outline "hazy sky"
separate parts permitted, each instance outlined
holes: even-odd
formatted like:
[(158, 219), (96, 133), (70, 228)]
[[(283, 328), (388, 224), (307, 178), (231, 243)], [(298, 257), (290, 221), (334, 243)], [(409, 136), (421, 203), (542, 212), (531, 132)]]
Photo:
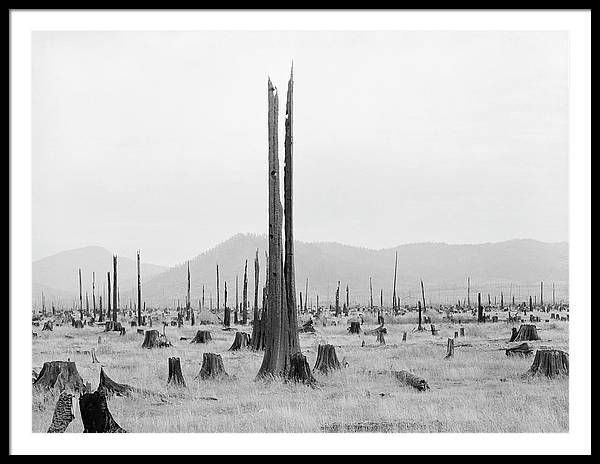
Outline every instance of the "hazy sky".
[[(452, 243), (472, 243), (522, 238), (556, 241), (568, 241), (568, 34), (557, 32), (35, 32), (33, 42), (33, 259), (80, 246), (100, 245), (131, 258), (139, 247), (148, 263), (173, 264), (191, 257), (239, 232), (265, 233), (267, 228), (267, 75), (284, 96), (292, 58), (294, 62), (295, 234), (299, 241), (336, 241), (375, 249), (409, 242), (440, 241)], [(280, 99), (280, 147), (282, 159), (284, 97)]]

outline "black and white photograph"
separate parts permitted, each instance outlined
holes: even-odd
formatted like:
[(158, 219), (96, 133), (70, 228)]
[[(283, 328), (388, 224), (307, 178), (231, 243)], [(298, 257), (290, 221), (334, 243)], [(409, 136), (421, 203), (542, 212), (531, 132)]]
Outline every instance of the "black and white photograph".
[[(82, 453), (87, 454), (590, 454), (591, 284), (591, 10), (565, 11), (228, 11), (10, 10), (10, 62), (10, 454)], [(90, 441), (87, 433), (106, 434)]]

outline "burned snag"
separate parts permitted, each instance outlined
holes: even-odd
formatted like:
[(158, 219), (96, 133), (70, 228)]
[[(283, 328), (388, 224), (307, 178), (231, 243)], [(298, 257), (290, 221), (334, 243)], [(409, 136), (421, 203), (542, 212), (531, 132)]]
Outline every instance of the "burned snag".
[(126, 431), (120, 426), (116, 422), (109, 411), (104, 391), (98, 390), (93, 393), (87, 393), (81, 396), (79, 403), (84, 429), (83, 433), (126, 433)]

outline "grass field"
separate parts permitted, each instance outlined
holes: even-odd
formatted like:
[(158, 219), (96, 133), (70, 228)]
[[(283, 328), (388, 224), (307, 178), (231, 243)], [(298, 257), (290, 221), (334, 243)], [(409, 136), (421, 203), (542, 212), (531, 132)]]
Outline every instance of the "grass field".
[[(52, 332), (34, 328), (39, 337), (33, 338), (33, 367), (38, 373), (45, 361), (69, 359), (76, 362), (79, 373), (95, 389), (99, 380), (100, 365), (91, 363), (90, 351), (93, 346), (105, 371), (114, 381), (170, 395), (165, 403), (154, 396), (109, 399), (109, 408), (116, 421), (129, 432), (528, 432), (568, 432), (568, 379), (522, 379), (534, 358), (507, 357), (503, 351), (510, 336), (512, 323), (463, 324), (466, 336), (457, 338), (454, 358), (445, 359), (447, 339), (461, 326), (433, 318), (440, 335), (433, 336), (430, 331), (414, 332), (414, 316), (387, 321), (386, 346), (376, 345), (375, 336), (348, 335), (344, 318), (336, 326), (316, 324), (317, 334), (300, 334), (302, 350), (313, 368), (319, 343), (334, 344), (339, 359), (347, 361), (347, 367), (329, 376), (314, 374), (318, 381), (316, 388), (276, 381), (254, 381), (264, 354), (247, 351), (228, 352), (235, 332), (222, 331), (218, 325), (177, 328), (168, 326), (167, 334), (174, 347), (150, 350), (141, 348), (143, 338), (132, 327), (124, 337), (115, 332), (105, 333), (100, 326), (75, 329), (70, 326), (55, 327)], [(547, 346), (568, 351), (568, 321), (535, 323), (542, 341), (530, 342), (534, 347)], [(33, 432), (46, 432), (51, 420), (57, 396), (34, 392), (32, 408)], [(229, 378), (221, 381), (194, 380), (201, 368), (202, 354), (207, 351), (221, 354)], [(430, 391), (421, 392), (401, 384), (393, 376), (380, 371), (406, 369), (429, 381)], [(168, 370), (167, 358), (179, 356), (187, 387), (180, 392), (166, 387)], [(191, 344), (179, 337), (192, 337), (199, 328), (212, 331), (213, 343)], [(82, 433), (83, 427), (77, 406), (74, 419), (66, 432)], [(401, 342), (403, 331), (408, 332), (407, 342)], [(363, 327), (369, 329), (376, 325), (366, 321)], [(236, 327), (251, 334), (251, 327)]]

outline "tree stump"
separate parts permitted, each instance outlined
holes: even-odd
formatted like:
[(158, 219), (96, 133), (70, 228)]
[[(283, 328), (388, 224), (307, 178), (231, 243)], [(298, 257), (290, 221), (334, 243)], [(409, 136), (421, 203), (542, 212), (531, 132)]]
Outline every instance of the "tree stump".
[(400, 371), (394, 371), (393, 373), (398, 380), (402, 383), (413, 387), (420, 391), (430, 390), (430, 388), (426, 380), (414, 375), (407, 371), (404, 370)]
[(191, 343), (207, 343), (211, 341), (212, 341), (211, 332), (207, 331), (198, 330), (195, 336), (190, 342)]
[(36, 381), (38, 377), (38, 373), (33, 369), (32, 370), (32, 385)]
[(318, 371), (323, 374), (327, 374), (331, 371), (341, 369), (341, 365), (338, 359), (336, 354), (335, 347), (330, 344), (320, 345), (319, 344), (318, 349), (317, 358), (313, 370)]
[(445, 357), (446, 359), (450, 358), (454, 356), (454, 338), (448, 338), (447, 345), (447, 353)]
[(439, 334), (439, 330), (437, 329), (436, 328), (434, 324), (431, 324), (431, 331), (432, 335), (437, 335)]
[(523, 343), (519, 345), (511, 348), (506, 349), (505, 352), (506, 356), (514, 356), (516, 355), (525, 357), (530, 355), (533, 353), (533, 349), (526, 343)]
[(346, 330), (348, 330), (350, 334), (360, 334), (361, 330), (360, 326), (360, 322), (356, 321), (351, 321), (350, 323), (350, 327)]
[(120, 332), (120, 336), (124, 336), (126, 334), (126, 330), (125, 327), (121, 327), (119, 331)]
[(43, 326), (42, 331), (47, 331), (45, 330), (52, 331), (53, 331), (53, 325), (52, 321), (46, 321)]
[(168, 380), (167, 385), (172, 385), (176, 386), (185, 387), (186, 385), (183, 376), (181, 368), (180, 358), (176, 357), (170, 357), (168, 360)]
[(83, 433), (125, 433), (126, 431), (116, 423), (109, 410), (107, 405), (105, 392), (98, 390), (93, 393), (86, 393), (79, 399), (79, 403), (84, 429)]
[(155, 329), (145, 331), (145, 338), (141, 347), (150, 349), (155, 348), (161, 348), (168, 347), (172, 346), (170, 341), (163, 335), (159, 334), (159, 331)]
[(93, 347), (91, 350), (91, 355), (92, 363), (100, 363), (96, 355), (96, 349)]
[(130, 327), (137, 327), (137, 322), (135, 320), (131, 320), (133, 321), (130, 321)]
[(458, 338), (459, 334), (459, 332), (457, 331), (454, 332), (454, 337), (455, 339)]
[(314, 320), (310, 319), (302, 325), (299, 329), (299, 333), (315, 333), (315, 329), (313, 325), (313, 321)]
[(402, 341), (402, 342), (406, 342), (407, 340), (407, 332), (403, 332)]
[(138, 329), (140, 328), (136, 329), (136, 333), (139, 334), (144, 335), (145, 331), (144, 329)]
[(236, 332), (234, 340), (228, 351), (235, 351), (245, 349), (247, 349), (250, 344), (250, 337), (248, 333), (242, 332)]
[(129, 396), (135, 392), (135, 388), (129, 385), (125, 384), (121, 384), (114, 381), (107, 376), (103, 368), (101, 367), (100, 375), (100, 379), (97, 391), (102, 391), (106, 396), (113, 395), (126, 397), (124, 396)]
[(515, 342), (524, 341), (531, 341), (542, 340), (537, 333), (536, 326), (531, 324), (525, 324), (521, 325), (517, 334), (513, 341)]
[(536, 354), (533, 362), (528, 372), (528, 374), (535, 376), (538, 375), (542, 375), (551, 378), (569, 375), (569, 360), (568, 353), (560, 350), (546, 349), (536, 351)]
[(82, 391), (84, 384), (83, 380), (77, 370), (75, 362), (67, 361), (52, 361), (50, 362), (45, 362), (42, 369), (33, 386), (40, 389), (52, 389), (57, 388), (61, 391), (66, 390), (73, 392), (78, 392)]
[(74, 319), (73, 323), (73, 327), (78, 329), (82, 329), (83, 327), (83, 321), (79, 319)]
[(515, 338), (517, 337), (518, 331), (515, 327), (512, 327), (512, 331), (511, 336), (509, 340), (509, 343), (514, 342)]
[(73, 395), (66, 392), (62, 392), (59, 397), (53, 415), (51, 424), (46, 433), (64, 433), (69, 425), (75, 417), (73, 413), (72, 406)]
[(460, 336), (463, 337), (465, 336), (465, 329), (464, 327), (460, 327), (459, 332), (460, 330)]
[(384, 334), (386, 332), (380, 331), (378, 332), (377, 333), (376, 342), (377, 342), (381, 345), (385, 345), (385, 341)]
[(297, 383), (302, 383), (312, 385), (316, 382), (311, 372), (310, 367), (306, 358), (301, 352), (297, 352), (290, 355), (290, 366), (289, 370), (287, 374), (287, 380)]
[(200, 371), (198, 375), (202, 380), (224, 377), (228, 375), (225, 370), (221, 356), (217, 354), (213, 353), (203, 353), (203, 362)]
[(494, 323), (498, 322), (498, 316), (492, 316), (491, 321), (492, 319), (492, 323)]

